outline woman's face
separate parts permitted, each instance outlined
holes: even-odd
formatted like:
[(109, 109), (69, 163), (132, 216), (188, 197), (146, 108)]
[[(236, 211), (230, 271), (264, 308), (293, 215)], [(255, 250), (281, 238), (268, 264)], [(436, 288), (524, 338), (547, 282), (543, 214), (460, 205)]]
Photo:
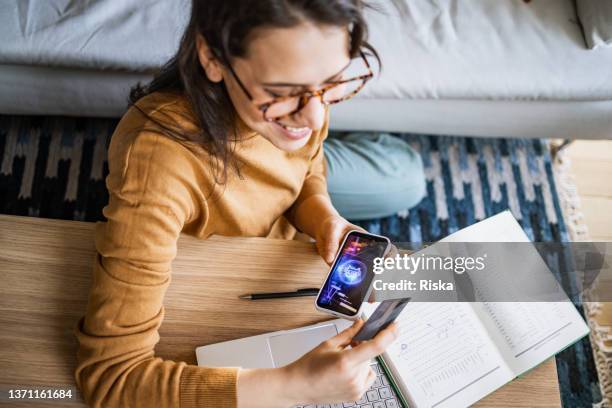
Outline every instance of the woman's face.
[(275, 97), (293, 94), (308, 90), (317, 90), (327, 82), (341, 79), (343, 69), (349, 64), (349, 35), (345, 27), (315, 25), (310, 23), (304, 23), (291, 28), (266, 28), (256, 29), (251, 35), (245, 57), (233, 59), (232, 66), (236, 75), (254, 99), (249, 99), (230, 70), (216, 63), (203, 60), (204, 51), (202, 41), (198, 44), (200, 51), (200, 60), (210, 80), (215, 81), (223, 80), (236, 110), (241, 118), (249, 127), (263, 136), (278, 148), (285, 151), (293, 151), (305, 145), (312, 134), (323, 126), (326, 109), (319, 98), (311, 98), (303, 109), (292, 115), (273, 122), (266, 121), (257, 105), (269, 102)]

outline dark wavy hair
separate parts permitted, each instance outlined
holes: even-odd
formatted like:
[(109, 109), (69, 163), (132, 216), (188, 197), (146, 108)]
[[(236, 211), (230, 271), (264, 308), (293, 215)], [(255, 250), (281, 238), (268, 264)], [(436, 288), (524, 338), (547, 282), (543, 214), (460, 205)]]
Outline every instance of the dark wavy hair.
[(142, 97), (155, 92), (172, 92), (184, 95), (190, 103), (199, 128), (198, 132), (188, 132), (163, 126), (165, 134), (179, 140), (205, 148), (211, 159), (216, 182), (223, 184), (227, 177), (227, 168), (231, 167), (239, 173), (239, 165), (232, 160), (233, 142), (239, 137), (237, 129), (237, 114), (228, 94), (223, 81), (217, 83), (209, 81), (199, 61), (195, 39), (199, 33), (205, 39), (214, 57), (226, 67), (233, 58), (246, 56), (248, 35), (257, 27), (293, 27), (304, 21), (320, 24), (347, 27), (350, 37), (349, 56), (353, 58), (359, 55), (359, 51), (364, 50), (378, 59), (377, 53), (367, 41), (367, 26), (363, 16), (364, 7), (369, 7), (361, 0), (192, 0), (191, 17), (183, 35), (177, 52), (145, 86), (139, 84), (131, 90), (129, 102), (132, 107)]

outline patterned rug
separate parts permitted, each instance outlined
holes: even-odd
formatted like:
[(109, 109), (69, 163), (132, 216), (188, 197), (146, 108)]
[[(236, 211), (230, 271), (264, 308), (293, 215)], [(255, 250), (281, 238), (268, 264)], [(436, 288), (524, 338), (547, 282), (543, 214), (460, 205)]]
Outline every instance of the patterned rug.
[[(459, 229), (509, 208), (533, 241), (568, 241), (568, 233), (561, 210), (547, 142), (537, 139), (489, 139), (415, 135), (399, 135), (421, 153), (426, 172), (428, 194), (416, 207), (385, 218), (359, 222), (369, 231), (386, 235), (395, 241), (420, 243), (435, 241)], [(95, 221), (103, 219), (102, 210), (108, 199), (104, 179), (107, 173), (106, 150), (117, 120), (55, 117), (20, 117), (0, 115), (0, 213), (72, 220)], [(584, 339), (556, 356), (563, 407), (589, 407), (601, 399), (590, 342)]]

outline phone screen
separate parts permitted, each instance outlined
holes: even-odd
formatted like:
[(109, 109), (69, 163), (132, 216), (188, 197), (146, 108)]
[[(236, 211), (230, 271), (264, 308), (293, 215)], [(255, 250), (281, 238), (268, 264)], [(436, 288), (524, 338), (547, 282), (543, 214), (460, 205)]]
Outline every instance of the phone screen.
[(384, 256), (389, 241), (383, 237), (373, 236), (369, 234), (358, 232), (351, 232), (346, 238), (317, 299), (317, 306), (348, 316), (354, 316), (358, 311), (368, 291), (374, 276), (373, 269), (374, 258)]

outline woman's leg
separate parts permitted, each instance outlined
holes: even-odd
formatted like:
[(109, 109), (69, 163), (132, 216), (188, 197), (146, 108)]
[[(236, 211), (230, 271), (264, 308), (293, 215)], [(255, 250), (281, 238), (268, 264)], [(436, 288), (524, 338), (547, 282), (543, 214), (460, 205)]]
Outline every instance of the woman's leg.
[(341, 136), (328, 138), (324, 144), (327, 169), (328, 190), (333, 204), (343, 217), (353, 220), (377, 218), (391, 215), (397, 212), (414, 206), (420, 202), (425, 193), (425, 177), (420, 155), (411, 148), (409, 144), (399, 138), (383, 133), (351, 133)]

